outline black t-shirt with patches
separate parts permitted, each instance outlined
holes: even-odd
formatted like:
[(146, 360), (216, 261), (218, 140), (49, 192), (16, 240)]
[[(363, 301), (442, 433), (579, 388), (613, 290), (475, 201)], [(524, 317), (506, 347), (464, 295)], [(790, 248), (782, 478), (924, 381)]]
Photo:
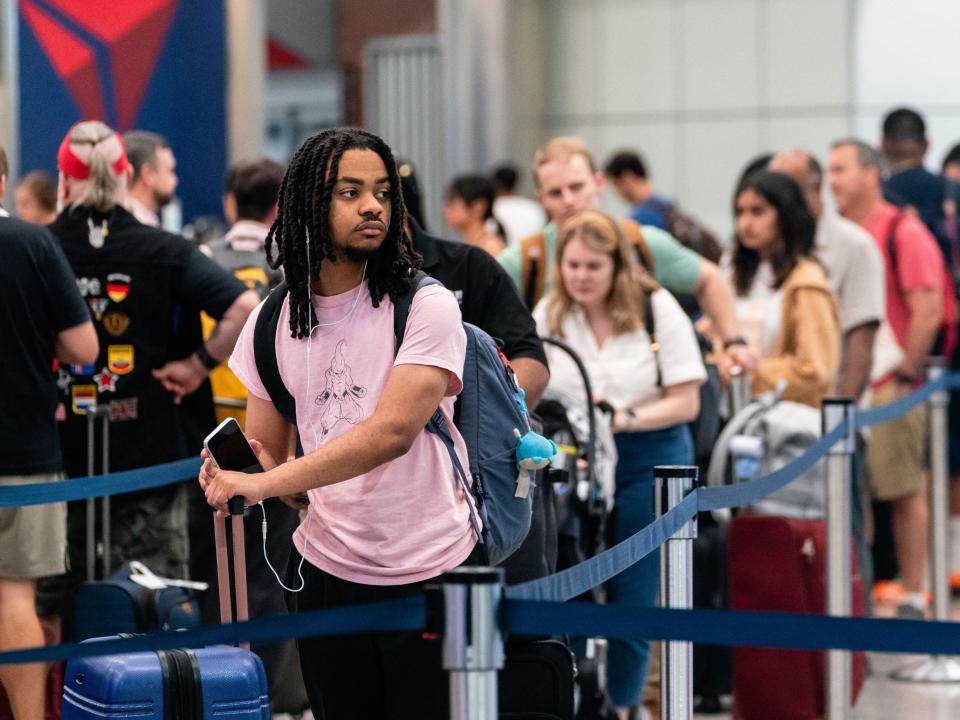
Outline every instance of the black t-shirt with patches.
[[(105, 216), (83, 208), (63, 211), (50, 227), (67, 256), (81, 294), (89, 307), (100, 342), (100, 356), (94, 365), (68, 368), (58, 377), (66, 417), (60, 426), (65, 468), (70, 477), (86, 475), (86, 409), (94, 405), (108, 405), (111, 420), (110, 469), (114, 471), (143, 467), (199, 453), (195, 426), (202, 423), (207, 433), (213, 425), (212, 399), (208, 382), (177, 407), (172, 396), (152, 375), (152, 371), (192, 353), (201, 343), (199, 313), (202, 309), (218, 320), (245, 289), (243, 284), (203, 255), (183, 238), (143, 224), (118, 206)], [(97, 227), (106, 222), (106, 234), (91, 241), (90, 223)]]
[(55, 419), (58, 399), (56, 375), (52, 372), (57, 333), (87, 322), (90, 318), (87, 307), (78, 291), (73, 273), (62, 251), (47, 230), (10, 218), (0, 217), (0, 334), (3, 348), (0, 357), (0, 475), (28, 475), (62, 471), (62, 463), (59, 438)]

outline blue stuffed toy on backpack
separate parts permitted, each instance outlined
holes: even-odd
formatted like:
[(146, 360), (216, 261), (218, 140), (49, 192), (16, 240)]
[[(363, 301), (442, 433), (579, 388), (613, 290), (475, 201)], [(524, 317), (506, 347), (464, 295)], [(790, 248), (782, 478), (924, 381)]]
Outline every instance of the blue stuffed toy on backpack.
[(546, 467), (557, 453), (557, 446), (555, 442), (531, 430), (522, 435), (518, 429), (514, 429), (515, 435), (518, 439), (516, 454), (516, 463), (518, 471), (516, 497), (524, 497), (529, 491), (533, 476), (536, 470)]

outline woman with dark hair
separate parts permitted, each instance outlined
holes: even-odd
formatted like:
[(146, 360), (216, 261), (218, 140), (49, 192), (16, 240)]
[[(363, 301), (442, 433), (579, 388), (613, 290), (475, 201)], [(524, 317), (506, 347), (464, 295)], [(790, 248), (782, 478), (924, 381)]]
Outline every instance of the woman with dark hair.
[(505, 231), (493, 215), (493, 207), (495, 196), (494, 185), (488, 178), (477, 175), (462, 175), (453, 179), (447, 187), (443, 212), (444, 222), (458, 233), (464, 242), (482, 248), (493, 256), (498, 255), (506, 246)]
[[(784, 398), (817, 407), (834, 386), (839, 365), (841, 333), (837, 301), (824, 270), (814, 258), (815, 221), (796, 182), (784, 175), (763, 171), (747, 176), (737, 189), (734, 201), (736, 229), (732, 251), (726, 267), (735, 291), (738, 320), (749, 343), (754, 346), (762, 358), (753, 377), (753, 392), (761, 393), (775, 388), (780, 381), (788, 382)], [(722, 367), (721, 371), (727, 373), (730, 367)]]

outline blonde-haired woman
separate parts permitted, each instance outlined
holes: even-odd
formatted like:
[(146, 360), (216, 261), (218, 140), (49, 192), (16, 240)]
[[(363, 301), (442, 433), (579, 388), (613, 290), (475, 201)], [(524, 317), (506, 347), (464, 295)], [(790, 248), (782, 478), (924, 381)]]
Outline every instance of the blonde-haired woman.
[[(692, 442), (687, 425), (699, 412), (699, 386), (706, 376), (692, 325), (670, 293), (660, 288), (639, 264), (634, 247), (625, 240), (615, 220), (599, 211), (582, 211), (564, 222), (558, 232), (557, 258), (551, 292), (533, 311), (540, 334), (562, 338), (578, 352), (586, 367), (596, 395), (614, 407), (613, 425), (618, 453), (615, 504), (610, 530), (611, 542), (621, 542), (653, 521), (653, 466), (693, 463)], [(649, 654), (649, 642), (610, 641), (609, 692), (622, 718), (640, 702)], [(608, 583), (609, 602), (650, 607), (656, 604), (659, 574), (657, 555), (653, 553)], [(579, 375), (570, 358), (547, 347), (551, 371), (550, 385), (570, 394), (580, 387)]]

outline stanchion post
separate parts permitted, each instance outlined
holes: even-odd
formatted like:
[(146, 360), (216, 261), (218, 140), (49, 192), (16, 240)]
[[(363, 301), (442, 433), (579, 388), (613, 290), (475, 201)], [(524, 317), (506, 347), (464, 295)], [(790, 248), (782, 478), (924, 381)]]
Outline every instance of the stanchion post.
[[(691, 609), (693, 605), (693, 541), (697, 535), (697, 519), (695, 515), (661, 546), (660, 601), (663, 608)], [(664, 641), (661, 645), (661, 720), (690, 720), (693, 716), (693, 648), (690, 642)], [(696, 490), (699, 483), (699, 469), (694, 466), (656, 466), (654, 470), (655, 485), (654, 499), (656, 516), (661, 517), (682, 502), (685, 497)]]
[[(92, 497), (86, 500), (85, 550), (86, 554), (86, 573), (88, 581), (94, 581), (96, 577), (95, 565), (96, 559), (96, 532), (96, 499)], [(95, 415), (88, 410), (86, 414), (87, 438), (87, 475), (92, 477), (95, 473)]]
[[(826, 606), (828, 615), (846, 617), (852, 613), (851, 521), (851, 471), (856, 445), (856, 427), (855, 406), (849, 398), (830, 398), (824, 400), (822, 406), (822, 427), (824, 436), (839, 426), (845, 427), (843, 437), (830, 448), (827, 459), (825, 496), (827, 557), (826, 578)], [(826, 720), (844, 720), (852, 701), (852, 670), (850, 653), (843, 650), (831, 650), (827, 652)]]
[[(940, 389), (931, 396), (929, 406), (930, 506), (930, 564), (934, 619), (940, 621), (950, 620), (949, 554), (949, 524), (948, 413), (949, 396), (946, 389)], [(946, 357), (929, 358), (926, 368), (926, 382), (938, 381), (946, 374), (948, 366)]]
[[(101, 500), (101, 511), (103, 554), (103, 573), (104, 577), (111, 575), (113, 570), (112, 565), (111, 510), (111, 497), (105, 494)], [(109, 438), (110, 428), (109, 405), (99, 405), (96, 409), (97, 413), (101, 418), (102, 442), (102, 460), (101, 473), (110, 474), (110, 442)]]
[(498, 720), (498, 673), (504, 663), (503, 640), (500, 627), (500, 607), (503, 594), (504, 572), (502, 568), (478, 567), (461, 567), (443, 574), (440, 580), (443, 600), (443, 631), (442, 646), (443, 668), (449, 672), (450, 690), (450, 720)]
[[(948, 582), (949, 565), (948, 548), (949, 500), (947, 408), (950, 396), (945, 388), (934, 392), (929, 401), (929, 450), (930, 460), (929, 523), (930, 571), (933, 602), (934, 619), (941, 621), (949, 620), (950, 589)], [(945, 656), (933, 656), (918, 663), (896, 670), (891, 675), (894, 679), (913, 682), (944, 683), (960, 683), (960, 663), (957, 659)], [(926, 381), (931, 382), (940, 380), (947, 371), (948, 363), (944, 357), (928, 358), (926, 369)]]

